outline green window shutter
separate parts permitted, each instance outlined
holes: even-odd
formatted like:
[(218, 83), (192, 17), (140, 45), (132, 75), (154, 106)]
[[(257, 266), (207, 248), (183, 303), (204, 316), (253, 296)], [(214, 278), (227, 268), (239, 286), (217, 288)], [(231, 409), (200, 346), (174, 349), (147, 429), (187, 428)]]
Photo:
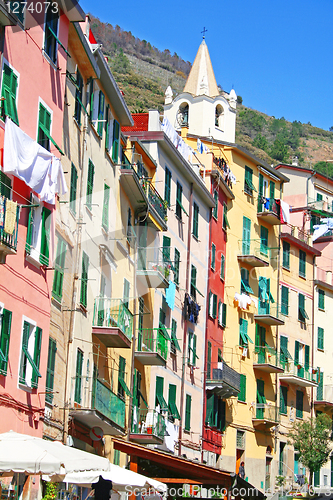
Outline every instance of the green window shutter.
[(290, 246), (289, 242), (283, 241), (283, 267), (289, 270), (290, 268)]
[(185, 414), (185, 429), (186, 431), (190, 431), (191, 427), (191, 396), (187, 394), (186, 395)]
[(287, 363), (288, 361), (288, 359), (292, 359), (292, 357), (289, 352), (288, 349), (288, 338), (284, 336), (281, 335), (280, 338), (280, 359), (282, 363)]
[(319, 193), (318, 192), (316, 197), (317, 201), (322, 201), (323, 199), (323, 195)]
[(198, 237), (198, 231), (199, 213), (199, 208), (197, 204), (195, 203), (194, 202), (193, 219), (193, 234), (197, 239)]
[(171, 180), (172, 174), (171, 176), (171, 172), (166, 166), (165, 171), (165, 189), (164, 198), (167, 203), (168, 207), (170, 207), (171, 199)]
[(112, 159), (115, 164), (118, 160), (119, 152), (120, 130), (120, 126), (118, 122), (119, 121), (114, 120), (113, 125), (113, 135), (112, 154)]
[(156, 376), (155, 400), (155, 407), (159, 405), (162, 411), (164, 410), (168, 410), (168, 406), (166, 402), (165, 401), (163, 394), (164, 382), (164, 377), (162, 377)]
[(130, 282), (126, 279), (124, 279), (123, 296), (123, 302), (127, 309), (128, 309), (129, 305), (130, 289)]
[(8, 116), (19, 126), (17, 108), (16, 103), (17, 85), (18, 77), (8, 65), (4, 64), (3, 72), (2, 85), (2, 91), (1, 95), (4, 99), (2, 102), (2, 114)]
[(83, 97), (83, 79), (78, 69), (77, 68), (76, 79), (76, 84), (75, 82), (76, 89), (75, 104), (74, 117), (78, 123), (80, 126), (81, 124), (81, 112), (82, 108), (85, 109), (82, 103)]
[(76, 214), (76, 209), (77, 189), (77, 183), (78, 177), (77, 170), (73, 163), (71, 165), (71, 171), (70, 192), (70, 210), (74, 213), (72, 214)]
[(225, 256), (221, 254), (221, 267), (220, 276), (223, 281), (225, 280)]
[(177, 180), (176, 204), (176, 215), (181, 221), (182, 217), (182, 195), (183, 189), (180, 183)]
[(224, 431), (226, 426), (226, 402), (220, 399), (218, 399), (218, 403), (217, 422), (217, 427), (220, 431)]
[[(35, 366), (39, 369), (40, 361), (41, 350), (42, 334), (42, 329), (36, 326), (35, 331), (35, 335), (34, 352), (34, 356), (33, 358)], [(37, 388), (38, 384), (38, 376), (39, 378), (38, 372), (37, 372), (33, 369), (32, 383), (32, 387)]]
[(287, 400), (288, 388), (285, 386), (280, 386), (280, 413), (286, 415), (287, 413)]
[(109, 150), (110, 136), (110, 109), (109, 105), (106, 106), (105, 125), (105, 150), (107, 151)]
[(53, 296), (61, 302), (62, 296), (62, 291), (64, 271), (67, 246), (63, 239), (59, 237), (58, 240), (56, 253), (55, 266), (52, 293)]
[(132, 397), (132, 394), (129, 389), (125, 381), (126, 367), (126, 359), (121, 356), (119, 356), (119, 361), (118, 382), (118, 395), (123, 398), (125, 398), (125, 395)]
[(38, 137), (38, 143), (47, 150), (50, 151), (50, 135), (51, 119), (51, 115), (49, 111), (40, 103), (39, 108), (39, 114)]
[(83, 352), (79, 349), (77, 349), (76, 370), (75, 384), (74, 401), (79, 404), (81, 403), (81, 398), (82, 378), (83, 358)]
[(180, 414), (177, 407), (176, 402), (176, 385), (172, 384), (169, 384), (168, 406), (169, 414), (172, 418), (177, 419), (175, 418), (180, 419)]
[(297, 389), (296, 394), (296, 417), (301, 418), (303, 418), (303, 399), (304, 395), (302, 391), (298, 391)]
[(10, 199), (11, 191), (11, 181), (9, 177), (0, 170), (0, 195), (5, 196), (5, 197)]
[(109, 208), (110, 192), (110, 188), (109, 186), (105, 184), (104, 187), (104, 199), (102, 217), (102, 225), (105, 230), (108, 231), (109, 223)]
[(219, 194), (217, 190), (214, 190), (214, 195), (215, 207), (213, 208), (213, 212), (212, 214), (215, 219), (218, 220), (218, 206)]
[(174, 349), (176, 349), (181, 352), (181, 350), (177, 337), (177, 324), (176, 320), (172, 319), (171, 337), (173, 346), (174, 346)]
[(210, 341), (208, 341), (207, 354), (207, 379), (211, 379), (211, 357), (212, 345)]
[(306, 371), (308, 371), (310, 366), (310, 347), (309, 345), (305, 345), (305, 349), (304, 347), (305, 352), (304, 367)]
[(281, 290), (281, 313), (287, 316), (289, 313), (289, 288), (282, 285)]
[(324, 310), (325, 308), (325, 291), (320, 289), (318, 289), (318, 308)]
[(211, 252), (211, 268), (214, 272), (215, 271), (215, 267), (216, 251), (216, 247), (214, 243), (212, 243)]
[(170, 264), (171, 260), (171, 255), (170, 251), (171, 243), (171, 238), (166, 236), (163, 236), (163, 262), (167, 264)]
[(206, 425), (208, 425), (212, 426), (214, 417), (213, 418), (214, 408), (214, 394), (209, 392), (207, 392), (206, 403), (206, 416), (205, 421)]
[(306, 276), (306, 254), (304, 251), (300, 250), (299, 253), (299, 276), (303, 277), (304, 279)]
[(83, 251), (82, 257), (82, 261), (81, 280), (80, 299), (80, 303), (85, 307), (87, 307), (87, 293), (88, 277), (89, 257)]
[(197, 270), (195, 266), (191, 265), (191, 279), (190, 294), (195, 301), (196, 299), (196, 286)]
[(26, 378), (27, 358), (26, 351), (28, 348), (29, 339), (30, 331), (30, 325), (28, 322), (24, 321), (23, 329), (22, 342), (22, 347), (21, 360), (20, 369), (19, 382), (23, 384), (26, 384)]
[(104, 114), (105, 102), (105, 98), (104, 94), (100, 89), (99, 93), (99, 97), (98, 114), (98, 119), (97, 132), (99, 136), (102, 136), (103, 126)]
[(179, 274), (180, 258), (180, 254), (179, 250), (175, 248), (174, 261), (174, 281), (178, 286), (179, 282)]
[(238, 395), (238, 401), (245, 402), (246, 402), (246, 375), (242, 374), (240, 374), (240, 391)]
[(89, 84), (89, 97), (90, 95), (89, 104), (90, 102), (89, 117), (90, 121), (92, 121), (93, 116), (94, 102), (94, 81), (91, 77)]
[(224, 201), (223, 206), (223, 221), (222, 226), (224, 230), (227, 230), (228, 227), (230, 230), (230, 224), (229, 224), (227, 215), (228, 209), (227, 205)]
[(10, 340), (11, 323), (12, 317), (12, 312), (5, 309), (3, 309), (2, 313), (1, 328), (0, 351), (0, 373), (3, 375), (7, 375), (8, 357), (9, 346)]
[(94, 179), (94, 165), (90, 159), (89, 158), (88, 169), (87, 183), (86, 198), (86, 204), (87, 206), (91, 211), (92, 207), (92, 198)]
[(260, 404), (266, 404), (266, 398), (264, 392), (264, 381), (259, 379), (257, 379), (257, 403)]
[(48, 360), (47, 364), (46, 383), (46, 394), (45, 398), (47, 403), (52, 403), (53, 399), (54, 376), (55, 370), (55, 359), (57, 347), (56, 346), (56, 341), (49, 337)]
[(258, 211), (259, 213), (263, 211), (263, 205), (262, 201), (263, 195), (263, 184), (264, 178), (262, 174), (260, 172), (259, 175), (259, 187), (258, 204)]
[(192, 347), (193, 345), (192, 352), (192, 365), (195, 366), (196, 366), (196, 360), (198, 357), (196, 353), (197, 337), (194, 333), (192, 339)]
[(249, 272), (247, 269), (243, 268), (241, 268), (241, 293), (250, 294), (248, 293), (254, 294), (253, 290), (252, 289), (249, 284)]
[(262, 226), (260, 228), (260, 251), (263, 255), (267, 256), (268, 254), (268, 230), (266, 227)]
[(298, 307), (299, 311), (298, 312), (298, 317), (299, 321), (304, 322), (309, 318), (306, 312), (305, 307), (305, 297), (304, 295), (299, 293), (298, 298)]
[(324, 378), (324, 374), (318, 367), (319, 379), (317, 389), (316, 401), (322, 401), (323, 399)]
[(245, 167), (244, 189), (244, 192), (252, 196), (253, 192), (253, 191), (257, 191), (253, 183), (253, 170), (246, 166)]
[(242, 254), (245, 255), (249, 255), (250, 251), (250, 240), (251, 224), (251, 220), (243, 215), (243, 223), (242, 244)]
[(51, 221), (51, 211), (45, 207), (43, 207), (42, 212), (42, 226), (41, 241), (40, 256), (39, 260), (42, 265), (48, 266), (49, 262), (49, 249), (50, 243)]
[(318, 327), (317, 345), (317, 348), (321, 350), (324, 350), (324, 329), (320, 327)]
[(217, 315), (217, 295), (215, 294), (213, 294), (213, 316), (212, 314), (213, 319), (216, 319)]
[(226, 323), (227, 309), (227, 305), (228, 304), (224, 303), (222, 305), (222, 321), (221, 325), (224, 329), (226, 327)]
[(300, 345), (298, 341), (295, 341), (295, 352), (294, 359), (296, 366), (299, 362), (299, 349)]
[(273, 208), (273, 205), (275, 197), (275, 183), (272, 181), (270, 181), (270, 210), (274, 209)]

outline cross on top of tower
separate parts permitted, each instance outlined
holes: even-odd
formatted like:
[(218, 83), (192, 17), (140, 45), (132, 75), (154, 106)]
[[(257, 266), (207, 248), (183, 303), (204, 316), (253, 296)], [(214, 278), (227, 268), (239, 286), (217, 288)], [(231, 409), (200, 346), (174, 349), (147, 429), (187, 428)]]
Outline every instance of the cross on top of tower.
[(201, 32), (203, 35), (203, 39), (205, 39), (205, 34), (208, 30), (204, 27), (203, 31)]

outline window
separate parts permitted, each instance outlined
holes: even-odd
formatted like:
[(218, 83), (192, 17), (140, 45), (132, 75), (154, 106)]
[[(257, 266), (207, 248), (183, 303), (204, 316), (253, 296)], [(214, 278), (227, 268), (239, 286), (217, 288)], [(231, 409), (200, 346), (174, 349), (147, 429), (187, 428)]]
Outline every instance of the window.
[(104, 200), (103, 204), (102, 221), (102, 226), (105, 231), (108, 231), (109, 225), (109, 208), (110, 192), (110, 188), (108, 185), (104, 184)]
[(55, 371), (55, 359), (57, 347), (56, 346), (56, 341), (49, 337), (48, 360), (47, 364), (46, 383), (46, 393), (45, 398), (48, 403), (52, 404), (53, 400), (54, 375)]
[(239, 449), (244, 449), (245, 447), (245, 432), (240, 430), (237, 430), (236, 433), (236, 448)]
[(290, 270), (290, 246), (289, 242), (283, 241), (283, 267), (288, 270)]
[(192, 331), (188, 331), (188, 364), (194, 366), (196, 365), (196, 359), (199, 359), (196, 353), (197, 337)]
[(26, 3), (24, 1), (20, 0), (16, 1), (17, 0), (9, 0), (9, 2), (7, 2), (8, 9), (11, 13), (15, 14), (19, 21), (23, 24), (24, 22), (24, 15), (26, 7)]
[(317, 201), (322, 201), (323, 199), (323, 195), (319, 193), (317, 193), (316, 197)]
[(225, 401), (221, 400), (216, 394), (211, 393), (207, 393), (206, 406), (206, 416), (205, 423), (211, 427), (217, 428), (218, 430), (223, 431), (225, 430)]
[(214, 190), (214, 194), (215, 208), (214, 206), (212, 214), (215, 219), (218, 220), (218, 206), (219, 194), (217, 190)]
[(212, 345), (210, 341), (208, 341), (207, 352), (207, 379), (211, 379), (211, 359)]
[(197, 239), (198, 237), (198, 232), (199, 214), (199, 208), (197, 204), (195, 203), (194, 202), (193, 219), (193, 229), (192, 233)]
[(0, 341), (0, 372), (3, 376), (7, 374), (8, 358), (9, 347), (12, 315), (12, 312), (7, 310), (3, 308), (0, 315), (0, 325), (1, 329), (0, 330), (1, 334)]
[(22, 347), (19, 377), (19, 383), (36, 389), (38, 385), (38, 380), (41, 376), (39, 370), (42, 336), (42, 330), (37, 326), (25, 320), (23, 326)]
[(246, 402), (246, 375), (242, 374), (240, 374), (240, 391), (238, 395), (238, 401), (245, 402)]
[(4, 196), (9, 199), (11, 198), (11, 179), (5, 174), (0, 170), (0, 195)]
[(164, 378), (162, 377), (156, 376), (155, 398), (155, 407), (160, 405), (160, 410), (164, 411), (168, 410), (168, 406), (164, 398), (163, 394), (164, 382)]
[(266, 256), (268, 256), (268, 230), (266, 227), (262, 226), (260, 228), (260, 253)]
[(100, 89), (99, 93), (98, 110), (98, 119), (97, 126), (96, 128), (98, 134), (101, 138), (103, 129), (104, 121), (105, 97), (104, 94)]
[(58, 30), (59, 16), (58, 11), (52, 13), (53, 9), (47, 9), (45, 23), (45, 30), (44, 51), (55, 65), (57, 62), (57, 40)]
[(54, 298), (61, 302), (62, 296), (63, 279), (64, 275), (65, 263), (66, 253), (67, 247), (65, 242), (62, 238), (58, 237), (57, 248), (56, 252), (55, 265), (55, 269), (53, 283), (52, 294)]
[(113, 117), (109, 105), (106, 106), (105, 117), (105, 149), (109, 154), (111, 149), (112, 151), (113, 131)]
[(287, 364), (289, 359), (292, 359), (292, 357), (289, 352), (288, 349), (288, 338), (284, 336), (280, 336), (280, 358), (281, 362), (283, 365)]
[(317, 348), (321, 350), (324, 350), (324, 329), (320, 327), (318, 327), (317, 344)]
[(86, 309), (87, 305), (87, 295), (88, 275), (89, 259), (88, 255), (84, 252), (83, 251), (82, 258), (81, 280), (80, 299), (80, 304), (82, 304)]
[(221, 301), (219, 301), (218, 316), (218, 324), (224, 328), (226, 327), (226, 304)]
[(325, 291), (320, 289), (318, 289), (318, 308), (322, 310), (325, 310)]
[(215, 267), (216, 253), (216, 247), (214, 243), (212, 243), (211, 252), (211, 270), (215, 271)]
[(240, 318), (239, 321), (239, 330), (240, 334), (239, 341), (239, 345), (243, 347), (248, 347), (248, 344), (249, 342), (253, 344), (253, 342), (250, 338), (247, 333), (248, 329), (248, 321), (243, 318)]
[(76, 209), (77, 189), (77, 183), (78, 177), (77, 170), (73, 163), (71, 165), (71, 172), (70, 193), (70, 209), (73, 214), (76, 214)]
[[(50, 241), (51, 219), (51, 211), (45, 207), (40, 206), (32, 206), (29, 210), (26, 245), (26, 252), (34, 261), (47, 266), (49, 263), (49, 249)], [(33, 196), (31, 198), (31, 204), (34, 205), (38, 204), (38, 199)]]
[(182, 217), (182, 194), (183, 190), (181, 185), (177, 180), (177, 184), (176, 203), (176, 215), (181, 221)]
[(162, 252), (163, 256), (163, 263), (167, 265), (170, 265), (171, 261), (171, 238), (166, 236), (163, 236), (163, 248)]
[(83, 352), (79, 349), (77, 349), (76, 370), (75, 382), (75, 386), (74, 401), (79, 404), (81, 403), (82, 380), (83, 362)]
[(191, 279), (190, 290), (190, 294), (195, 301), (196, 301), (196, 290), (197, 292), (196, 286), (197, 270), (195, 266), (193, 265), (191, 265)]
[(305, 371), (309, 371), (310, 361), (310, 349), (309, 345), (306, 345), (297, 341), (295, 341), (295, 352), (294, 361), (296, 366), (298, 366), (298, 375), (302, 377), (304, 377), (304, 368), (306, 370)]
[(264, 405), (266, 405), (266, 398), (264, 392), (264, 381), (260, 379), (257, 379), (257, 388), (256, 401), (257, 405), (256, 410), (256, 418), (264, 418)]
[(304, 395), (302, 391), (296, 390), (296, 417), (299, 418), (303, 418), (303, 401)]
[(221, 264), (220, 277), (222, 280), (223, 282), (225, 279), (225, 257), (222, 253), (221, 255)]
[(2, 90), (1, 95), (4, 100), (1, 102), (2, 116), (7, 116), (11, 118), (18, 126), (19, 124), (18, 117), (16, 100), (17, 96), (18, 76), (14, 72), (6, 63), (3, 67), (2, 84)]
[(250, 246), (251, 240), (250, 242), (251, 226), (251, 220), (243, 215), (243, 222), (242, 243), (242, 255), (249, 255), (250, 253)]
[(217, 295), (211, 292), (210, 290), (209, 295), (209, 316), (214, 319), (216, 319), (217, 315)]
[(189, 432), (191, 428), (191, 395), (187, 394), (186, 394), (185, 413), (185, 425), (184, 429)]
[(244, 192), (249, 195), (251, 196), (253, 195), (253, 191), (257, 191), (252, 181), (253, 177), (253, 170), (250, 168), (246, 166), (245, 165), (245, 169), (244, 188)]
[(94, 166), (93, 162), (89, 159), (88, 168), (87, 182), (86, 197), (86, 205), (91, 211), (92, 207), (92, 196), (93, 192), (94, 176)]
[(51, 118), (51, 114), (40, 102), (39, 109), (39, 113), (38, 134), (38, 138), (37, 142), (43, 147), (50, 152), (50, 136)]
[(175, 248), (174, 261), (174, 281), (178, 286), (179, 284), (179, 272), (180, 258), (180, 254), (179, 250)]
[(288, 388), (285, 386), (280, 386), (280, 413), (283, 414), (287, 415), (287, 400)]
[(119, 356), (119, 360), (118, 383), (118, 396), (119, 396), (124, 399), (126, 395), (131, 397), (132, 395), (125, 381), (126, 365), (126, 359), (121, 356)]
[(84, 110), (84, 107), (82, 103), (83, 95), (83, 79), (78, 69), (77, 68), (76, 77), (76, 88), (75, 103), (74, 118), (75, 118), (79, 125), (81, 125), (81, 111), (82, 107)]
[(306, 319), (309, 319), (305, 309), (305, 297), (303, 294), (299, 294), (298, 297), (298, 320), (301, 322), (305, 323)]
[(112, 158), (113, 162), (117, 163), (118, 162), (119, 152), (120, 132), (120, 126), (117, 120), (114, 119), (113, 124), (113, 131), (112, 150)]
[(227, 209), (227, 205), (224, 201), (223, 206), (223, 221), (222, 226), (224, 230), (227, 230), (228, 227), (230, 230), (230, 227), (227, 216), (228, 208)]
[(171, 199), (171, 179), (172, 175), (170, 170), (166, 167), (165, 170), (165, 189), (164, 198), (167, 203), (168, 207), (170, 207)]
[(300, 250), (299, 253), (299, 276), (305, 278), (306, 278), (306, 254), (304, 251)]
[(176, 385), (172, 384), (169, 384), (168, 404), (169, 416), (172, 420), (176, 419), (180, 419), (180, 415), (176, 404)]
[(247, 294), (251, 293), (252, 294), (254, 293), (250, 285), (249, 284), (249, 272), (247, 269), (243, 268), (241, 268), (241, 294), (243, 293)]
[(289, 312), (289, 288), (284, 286), (282, 286), (281, 289), (281, 313), (287, 316), (288, 316)]

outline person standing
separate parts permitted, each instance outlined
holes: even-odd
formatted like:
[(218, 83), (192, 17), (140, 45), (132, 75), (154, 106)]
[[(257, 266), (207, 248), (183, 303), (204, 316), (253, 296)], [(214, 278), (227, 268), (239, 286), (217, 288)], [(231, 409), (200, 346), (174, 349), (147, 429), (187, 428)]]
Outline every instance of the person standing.
[(245, 471), (244, 462), (243, 460), (240, 464), (238, 474), (242, 479), (245, 479)]

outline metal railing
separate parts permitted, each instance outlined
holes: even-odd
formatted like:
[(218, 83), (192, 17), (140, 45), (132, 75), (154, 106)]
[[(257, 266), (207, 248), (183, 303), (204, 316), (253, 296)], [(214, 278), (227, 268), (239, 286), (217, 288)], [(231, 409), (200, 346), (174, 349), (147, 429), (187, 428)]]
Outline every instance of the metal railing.
[(162, 439), (167, 434), (166, 429), (165, 416), (153, 409), (139, 409), (135, 406), (132, 411), (132, 419), (131, 432), (134, 434), (142, 434), (153, 435), (158, 437)]
[(311, 243), (312, 242), (311, 235), (308, 231), (305, 231), (296, 226), (293, 226), (289, 224), (284, 224), (282, 232), (290, 235), (309, 245), (313, 244)]
[(229, 366), (227, 364), (225, 361), (215, 363), (211, 363), (207, 368), (207, 381), (212, 382), (216, 382), (217, 386), (220, 383), (225, 383), (239, 391), (240, 389), (240, 374), (235, 370)]
[(20, 208), (17, 204), (14, 224), (14, 226), (11, 224), (6, 227), (12, 226), (13, 231), (7, 232), (5, 230), (7, 213), (6, 209), (8, 200), (5, 196), (3, 202), (3, 223), (0, 227), (0, 243), (16, 251), (17, 249), (18, 225)]
[(258, 305), (258, 312), (255, 314), (258, 316), (265, 315), (269, 315), (274, 317), (278, 319), (280, 315), (278, 307), (276, 303), (274, 304), (275, 303), (272, 304), (269, 300), (265, 301), (261, 301), (259, 298)]
[(274, 213), (277, 217), (279, 220), (280, 218), (280, 213), (281, 209), (280, 205), (278, 205), (274, 199), (270, 199), (268, 203), (263, 197), (258, 197), (258, 203), (257, 212), (259, 213), (266, 212), (270, 212)]
[(258, 364), (269, 364), (278, 367), (280, 367), (280, 358), (275, 348), (268, 346), (255, 346), (254, 354), (255, 356), (255, 363)]
[(255, 239), (251, 240), (238, 240), (238, 254), (242, 256), (254, 256), (259, 258), (263, 260), (269, 261), (270, 257), (270, 253), (271, 249), (260, 239)]
[(252, 418), (259, 419), (264, 419), (269, 421), (278, 423), (280, 418), (279, 413), (279, 409), (277, 406), (268, 404), (266, 403), (256, 403), (255, 410), (255, 416)]
[[(162, 358), (166, 360), (168, 355), (168, 341), (161, 328), (144, 328), (138, 330), (137, 335), (137, 351), (141, 352), (145, 352), (156, 353), (160, 354)], [(165, 331), (168, 331), (170, 336), (170, 330), (165, 328)]]
[(333, 203), (331, 204), (329, 203), (325, 200), (317, 200), (310, 198), (308, 198), (308, 203), (307, 201), (308, 206), (309, 206), (317, 210), (323, 211), (326, 212), (332, 212), (333, 210)]
[(172, 263), (170, 259), (170, 255), (171, 251), (165, 251), (167, 250), (162, 248), (156, 247), (138, 247), (138, 270), (154, 271), (158, 271), (166, 278), (168, 278), (173, 267)]
[(128, 304), (122, 299), (114, 299), (102, 297), (98, 297), (95, 299), (93, 320), (93, 326), (97, 326), (115, 328), (119, 328), (131, 341), (133, 333), (133, 316), (128, 308)]
[(306, 367), (300, 363), (296, 363), (291, 360), (285, 361), (280, 355), (280, 361), (281, 365), (284, 369), (284, 374), (279, 375), (281, 376), (286, 375), (297, 376), (306, 380), (317, 383), (317, 368), (310, 367)]
[(148, 199), (149, 203), (155, 210), (164, 222), (165, 221), (167, 220), (167, 207), (164, 200), (163, 199), (151, 183), (152, 182), (148, 182)]

